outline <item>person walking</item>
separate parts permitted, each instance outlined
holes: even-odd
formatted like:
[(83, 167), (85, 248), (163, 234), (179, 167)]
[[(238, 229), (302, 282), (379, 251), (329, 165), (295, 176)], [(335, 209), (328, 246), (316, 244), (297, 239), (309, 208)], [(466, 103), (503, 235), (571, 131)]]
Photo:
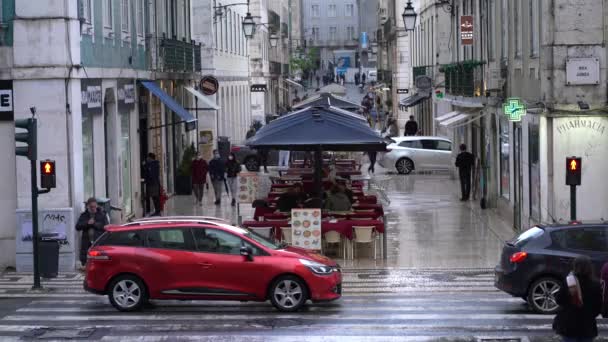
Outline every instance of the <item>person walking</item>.
[(152, 212), (151, 216), (160, 216), (161, 212), (160, 197), (160, 164), (156, 157), (154, 153), (148, 153), (147, 159), (144, 165), (144, 177), (146, 188), (145, 204), (146, 214), (149, 214), (151, 211), (150, 200), (152, 200), (154, 207), (154, 212)]
[(211, 179), (216, 199), (214, 203), (216, 205), (220, 205), (221, 203), (222, 190), (225, 185), (225, 166), (220, 157), (218, 150), (213, 150), (213, 159), (209, 163), (209, 175)]
[(318, 75), (316, 75), (316, 80), (317, 88), (320, 87), (320, 76)]
[(358, 72), (356, 72), (354, 76), (355, 85), (358, 86), (360, 82), (360, 73)]
[(283, 150), (279, 151), (279, 168), (287, 169), (289, 168), (290, 156), (290, 151), (288, 150)]
[(86, 263), (88, 250), (96, 239), (100, 237), (105, 232), (104, 227), (109, 224), (107, 216), (103, 209), (99, 207), (96, 198), (89, 198), (86, 202), (86, 209), (80, 216), (75, 227), (76, 231), (82, 232), (81, 236), (80, 253), (79, 258), (82, 266), (84, 267)]
[(608, 262), (606, 262), (603, 266), (601, 270), (601, 274), (600, 279), (601, 281), (603, 302), (602, 309), (602, 315), (604, 318), (608, 318)]
[(404, 135), (407, 136), (414, 136), (418, 133), (419, 127), (418, 129), (418, 124), (415, 120), (414, 116), (412, 114), (409, 119), (410, 120), (406, 122), (404, 129)]
[(258, 157), (265, 173), (268, 173), (267, 164), (269, 151), (266, 149), (260, 148), (262, 149), (258, 149)]
[(559, 306), (559, 310), (554, 319), (553, 324), (553, 330), (562, 337), (564, 342), (583, 342), (592, 341), (598, 334), (596, 317), (600, 314), (602, 307), (602, 296), (600, 284), (593, 275), (593, 264), (590, 258), (586, 256), (579, 256), (574, 260), (572, 272), (566, 278), (556, 296), (556, 302)]
[(249, 139), (253, 137), (254, 135), (255, 137), (256, 132), (255, 127), (251, 126), (247, 132), (246, 135), (246, 139)]
[(203, 158), (201, 152), (199, 152), (196, 158), (192, 163), (191, 167), (192, 171), (192, 185), (194, 194), (198, 205), (202, 206), (202, 202), (204, 190), (206, 183), (208, 171), (209, 167), (207, 162)]
[(375, 167), (377, 155), (377, 152), (375, 151), (369, 151), (368, 154), (370, 165), (368, 168), (368, 173), (375, 173)]
[(226, 173), (228, 186), (230, 193), (232, 197), (231, 205), (234, 206), (236, 205), (237, 191), (237, 179), (238, 175), (241, 171), (241, 167), (240, 163), (236, 159), (235, 153), (230, 153), (228, 159), (226, 163)]
[(460, 152), (456, 159), (455, 166), (459, 168), (459, 172), (461, 187), (461, 192), (462, 194), (461, 201), (465, 201), (469, 200), (471, 188), (471, 183), (472, 169), (475, 162), (475, 158), (473, 154), (467, 151), (467, 147), (466, 144), (460, 144)]
[(364, 86), (366, 82), (366, 74), (364, 71), (361, 76), (361, 82)]
[(387, 130), (388, 132), (387, 137), (398, 137), (399, 135), (399, 128), (397, 122), (393, 117), (389, 117), (387, 124)]

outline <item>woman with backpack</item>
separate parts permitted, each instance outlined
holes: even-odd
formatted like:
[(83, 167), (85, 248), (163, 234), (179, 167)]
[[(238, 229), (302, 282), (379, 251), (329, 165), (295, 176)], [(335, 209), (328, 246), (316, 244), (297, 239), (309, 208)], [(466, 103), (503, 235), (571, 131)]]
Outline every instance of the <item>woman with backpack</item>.
[(562, 337), (564, 342), (585, 342), (592, 341), (598, 334), (596, 318), (600, 313), (602, 309), (602, 296), (600, 284), (593, 274), (593, 265), (589, 257), (583, 256), (575, 258), (572, 272), (567, 276), (566, 281), (562, 285), (556, 297), (556, 302), (560, 307), (553, 323), (553, 328), (556, 333)]

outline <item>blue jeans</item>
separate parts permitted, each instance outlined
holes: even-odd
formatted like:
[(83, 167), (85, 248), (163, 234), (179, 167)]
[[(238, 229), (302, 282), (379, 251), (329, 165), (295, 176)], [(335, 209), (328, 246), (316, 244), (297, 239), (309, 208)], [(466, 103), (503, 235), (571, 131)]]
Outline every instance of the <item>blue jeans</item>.
[(592, 342), (593, 340), (593, 338), (581, 338), (565, 337), (561, 337), (564, 339), (561, 341), (566, 342)]

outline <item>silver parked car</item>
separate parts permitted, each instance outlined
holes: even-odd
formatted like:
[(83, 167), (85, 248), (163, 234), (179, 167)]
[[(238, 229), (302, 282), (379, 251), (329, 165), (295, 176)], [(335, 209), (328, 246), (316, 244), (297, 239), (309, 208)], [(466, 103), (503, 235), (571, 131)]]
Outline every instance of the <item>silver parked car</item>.
[(406, 136), (389, 138), (394, 142), (387, 146), (388, 152), (383, 152), (378, 154), (378, 163), (383, 167), (390, 170), (395, 170), (401, 174), (408, 174), (415, 170), (448, 170), (452, 168), (452, 142), (444, 138), (427, 136)]

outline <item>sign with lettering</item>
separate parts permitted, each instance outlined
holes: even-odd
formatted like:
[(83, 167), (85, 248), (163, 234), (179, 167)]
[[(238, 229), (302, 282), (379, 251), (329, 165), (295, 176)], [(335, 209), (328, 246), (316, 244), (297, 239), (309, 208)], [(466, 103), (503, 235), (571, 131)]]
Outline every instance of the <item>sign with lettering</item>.
[(409, 89), (407, 88), (398, 88), (397, 90), (397, 94), (407, 94), (409, 93)]
[(13, 104), (12, 81), (0, 80), (0, 121), (11, 121), (14, 119)]
[(102, 111), (102, 94), (101, 79), (81, 79), (81, 107), (83, 112), (93, 114), (100, 114)]
[(213, 76), (207, 75), (202, 78), (200, 82), (199, 86), (204, 95), (208, 95), (208, 96), (216, 94), (219, 88), (219, 84), (218, 79)]
[(473, 45), (473, 37), (474, 29), (473, 20), (473, 16), (461, 16), (460, 24), (461, 38), (461, 44), (464, 45)]
[(265, 84), (252, 84), (250, 90), (251, 88), (251, 92), (266, 92), (267, 90), (267, 85)]
[(600, 64), (598, 58), (569, 58), (566, 62), (566, 85), (598, 85), (600, 81)]
[(135, 98), (135, 89), (133, 80), (119, 80), (117, 84), (118, 88), (117, 90), (118, 98), (118, 103), (119, 109), (124, 110), (130, 111), (134, 108)]

